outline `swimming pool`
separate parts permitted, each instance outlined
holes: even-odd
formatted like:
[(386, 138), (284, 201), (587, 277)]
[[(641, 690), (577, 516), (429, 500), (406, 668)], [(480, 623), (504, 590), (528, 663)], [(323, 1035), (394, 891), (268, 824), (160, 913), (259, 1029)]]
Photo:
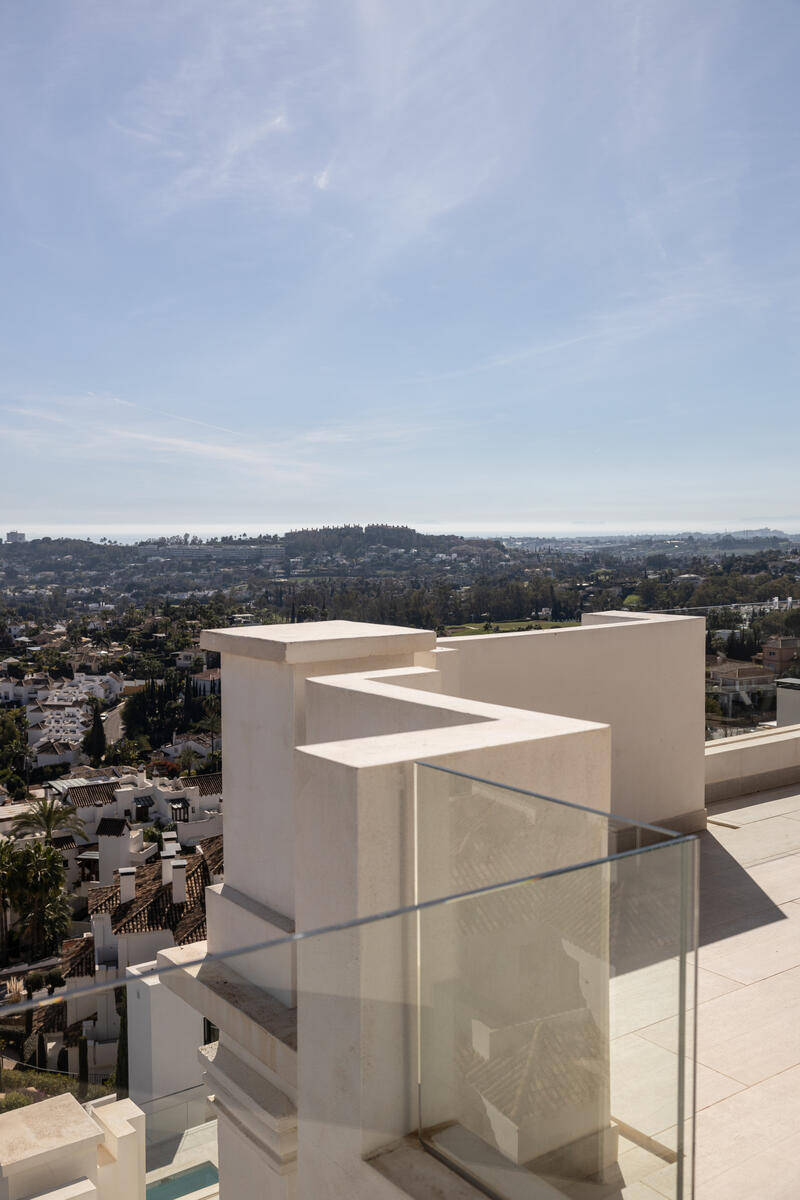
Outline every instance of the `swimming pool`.
[(146, 1200), (178, 1200), (196, 1191), (209, 1186), (218, 1182), (219, 1177), (217, 1168), (212, 1162), (205, 1162), (149, 1184), (146, 1189)]

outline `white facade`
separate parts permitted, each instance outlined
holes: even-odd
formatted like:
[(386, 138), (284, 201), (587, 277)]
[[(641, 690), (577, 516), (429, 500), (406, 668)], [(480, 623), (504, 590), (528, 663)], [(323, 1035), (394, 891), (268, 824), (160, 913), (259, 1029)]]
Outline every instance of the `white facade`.
[[(415, 821), (436, 817), (436, 801), (417, 804), (414, 763), (423, 761), (606, 812), (693, 829), (704, 827), (703, 622), (699, 619), (610, 613), (586, 618), (582, 628), (439, 641), (428, 631), (342, 622), (207, 631), (202, 645), (222, 653), (224, 751), (226, 776), (225, 883), (207, 890), (208, 951), (218, 955), (284, 935), (389, 910), (455, 890), (448, 862), (433, 853), (430, 872), (420, 877)], [(258, 1194), (268, 1200), (378, 1200), (403, 1194), (366, 1159), (414, 1128), (416, 1099), (412, 976), (398, 975), (396, 927), (382, 941), (365, 936), (323, 965), (309, 946), (194, 967), (165, 976), (162, 984), (220, 1027), (219, 1047), (206, 1068), (217, 1111), (222, 1200)], [(590, 822), (576, 829), (570, 809), (553, 808), (546, 840), (523, 804), (516, 838), (492, 818), (491, 799), (485, 810), (486, 849), (470, 879), (491, 883), (605, 855), (606, 834)], [(600, 1036), (608, 1021), (602, 946), (581, 967)], [(539, 1133), (507, 1130), (520, 1155), (548, 1150)], [(161, 965), (190, 963), (202, 944), (159, 953)], [(330, 994), (367, 997), (338, 1011), (331, 1026)], [(599, 1090), (590, 1103), (593, 1114), (609, 1111)], [(498, 986), (516, 987), (513, 962), (508, 975)]]
[(777, 679), (777, 725), (780, 727), (800, 724), (800, 679), (791, 678)]
[(127, 967), (127, 1008), (129, 1059), (129, 1096), (136, 1104), (146, 1104), (163, 1097), (170, 1097), (203, 1086), (203, 1070), (198, 1051), (203, 1042), (204, 1018), (162, 984), (157, 975), (148, 975), (156, 966), (155, 960)]
[[(97, 827), (103, 818), (127, 819), (133, 824), (150, 825), (157, 819), (167, 825), (176, 820), (175, 806), (180, 806), (186, 817), (179, 815), (180, 829), (179, 837), (182, 844), (193, 844), (202, 839), (222, 832), (222, 785), (219, 777), (192, 777), (192, 782), (159, 778), (150, 781), (142, 770), (112, 781), (115, 785), (111, 798), (88, 806), (81, 805), (78, 811), (85, 824), (85, 841), (92, 842), (97, 838)], [(52, 785), (67, 804), (76, 802), (68, 788)], [(87, 786), (87, 781), (75, 781), (74, 788), (79, 789)], [(137, 850), (147, 856), (147, 849), (137, 844)], [(131, 862), (119, 861), (114, 866), (128, 866)], [(90, 787), (98, 781), (89, 780)]]
[(71, 1095), (66, 1093), (11, 1112), (0, 1114), (0, 1200), (145, 1200), (145, 1115), (131, 1100), (100, 1102), (87, 1110)]

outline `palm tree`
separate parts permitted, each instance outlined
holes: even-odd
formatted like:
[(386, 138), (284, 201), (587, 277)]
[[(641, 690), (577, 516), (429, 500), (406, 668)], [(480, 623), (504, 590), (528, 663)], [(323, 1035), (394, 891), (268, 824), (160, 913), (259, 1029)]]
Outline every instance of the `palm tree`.
[(2, 839), (0, 843), (0, 963), (6, 964), (8, 957), (8, 910), (10, 906), (15, 877), (15, 859), (17, 850), (13, 842), (9, 839)]
[(68, 899), (61, 891), (49, 896), (43, 905), (41, 914), (42, 924), (43, 946), (46, 953), (53, 954), (57, 953), (70, 930), (72, 919), (72, 910)]
[(78, 815), (76, 806), (65, 806), (56, 798), (40, 800), (29, 806), (26, 812), (19, 815), (11, 822), (11, 835), (16, 838), (43, 834), (46, 845), (51, 846), (54, 838), (58, 833), (71, 833), (78, 837), (87, 838), (83, 819)]
[(43, 952), (48, 934), (47, 923), (55, 921), (55, 915), (50, 905), (60, 897), (65, 877), (61, 856), (55, 848), (41, 840), (24, 843), (16, 854), (11, 889), (11, 898), (13, 906), (19, 914), (19, 922), (30, 938), (32, 958), (36, 958)]
[(215, 740), (220, 735), (221, 727), (221, 699), (219, 694), (212, 693), (203, 701), (203, 706), (206, 716), (198, 723), (198, 727), (211, 734), (211, 750), (213, 755), (215, 748)]
[(179, 755), (177, 760), (181, 775), (189, 775), (200, 760), (200, 756), (189, 746), (184, 746)]

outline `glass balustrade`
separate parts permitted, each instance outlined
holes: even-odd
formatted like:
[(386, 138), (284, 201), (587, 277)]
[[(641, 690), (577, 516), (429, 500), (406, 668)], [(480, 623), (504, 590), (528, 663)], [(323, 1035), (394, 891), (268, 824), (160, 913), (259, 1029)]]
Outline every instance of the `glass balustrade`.
[[(626, 1196), (692, 1197), (696, 840), (420, 763), (416, 767), (414, 902), (406, 908), (216, 953), (202, 942), (182, 948), (181, 962), (140, 967), (115, 983), (75, 980), (49, 998), (0, 1004), (0, 1035), (5, 1042), (0, 1129), (4, 1110), (37, 1103), (64, 1089), (100, 1112), (111, 1096), (129, 1094), (143, 1114), (147, 1197), (151, 1200), (240, 1198), (218, 1128), (237, 1128), (239, 1137), (270, 1137), (288, 1172), (299, 1156), (302, 1200), (317, 1172), (327, 1179), (328, 1194), (350, 1200), (347, 1163), (378, 1173), (404, 1191), (414, 1171), (435, 1170), (443, 1196), (469, 1185), (501, 1200), (625, 1200)], [(92, 1064), (95, 1013), (111, 1010), (112, 1000), (128, 1050), (99, 1071)], [(35, 1059), (70, 1069), (35, 1073)], [(33, 1066), (13, 1063), (32, 1054)]]

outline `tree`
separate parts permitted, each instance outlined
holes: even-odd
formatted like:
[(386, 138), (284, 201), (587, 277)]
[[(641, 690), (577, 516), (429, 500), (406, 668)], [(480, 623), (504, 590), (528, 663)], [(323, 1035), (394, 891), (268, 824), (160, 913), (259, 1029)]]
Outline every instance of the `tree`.
[(115, 1080), (116, 1088), (127, 1093), (129, 1085), (128, 1054), (127, 994), (125, 989), (120, 989), (118, 1008), (120, 1020), (120, 1026), (117, 1045), (117, 1056), (115, 1074)]
[(50, 970), (45, 974), (44, 979), (49, 995), (53, 994), (56, 988), (65, 986), (65, 979), (59, 970)]
[(28, 1000), (32, 999), (34, 992), (41, 990), (45, 985), (45, 978), (42, 972), (38, 971), (32, 971), (27, 974), (24, 979), (24, 986)]
[(25, 776), (28, 749), (27, 738), (27, 717), (24, 709), (13, 709), (0, 712), (0, 783), (6, 787), (14, 800), (23, 800), (27, 795)]
[(134, 741), (126, 737), (113, 743), (106, 750), (104, 757), (104, 764), (109, 765), (135, 766), (141, 760), (141, 751)]
[(62, 892), (48, 896), (42, 909), (42, 928), (44, 948), (46, 953), (57, 953), (60, 949), (62, 943), (69, 933), (72, 921), (72, 910), (68, 899)]
[(196, 751), (189, 746), (184, 746), (181, 751), (178, 757), (178, 763), (181, 775), (187, 775), (191, 773), (199, 761), (200, 758)]
[(64, 905), (67, 899), (61, 896), (65, 876), (61, 856), (55, 848), (41, 840), (25, 843), (15, 856), (15, 866), (11, 892), (13, 906), (19, 914), (19, 923), (29, 939), (33, 958), (40, 957), (46, 948), (64, 927)]
[(0, 961), (4, 966), (8, 960), (8, 912), (11, 902), (12, 893), (15, 885), (16, 871), (15, 860), (17, 852), (16, 848), (10, 839), (2, 839), (0, 843)]
[(106, 750), (106, 738), (104, 726), (101, 718), (99, 704), (95, 701), (93, 707), (92, 724), (84, 737), (82, 745), (85, 752), (89, 755), (91, 763), (95, 767), (99, 766)]
[(86, 1036), (81, 1036), (78, 1041), (78, 1057), (79, 1061), (78, 1066), (78, 1078), (79, 1082), (78, 1095), (84, 1098), (88, 1090), (88, 1080), (89, 1076), (88, 1065), (88, 1044)]
[(217, 694), (211, 694), (204, 700), (203, 705), (205, 716), (198, 724), (201, 729), (210, 733), (211, 737), (211, 752), (214, 753), (216, 748), (215, 741), (219, 737), (221, 729), (221, 697)]
[(19, 838), (31, 835), (43, 834), (46, 845), (52, 845), (53, 837), (60, 833), (70, 833), (83, 838), (87, 837), (84, 822), (79, 815), (76, 807), (63, 805), (59, 799), (41, 799), (29, 806), (28, 810), (14, 818), (11, 824), (11, 837)]

